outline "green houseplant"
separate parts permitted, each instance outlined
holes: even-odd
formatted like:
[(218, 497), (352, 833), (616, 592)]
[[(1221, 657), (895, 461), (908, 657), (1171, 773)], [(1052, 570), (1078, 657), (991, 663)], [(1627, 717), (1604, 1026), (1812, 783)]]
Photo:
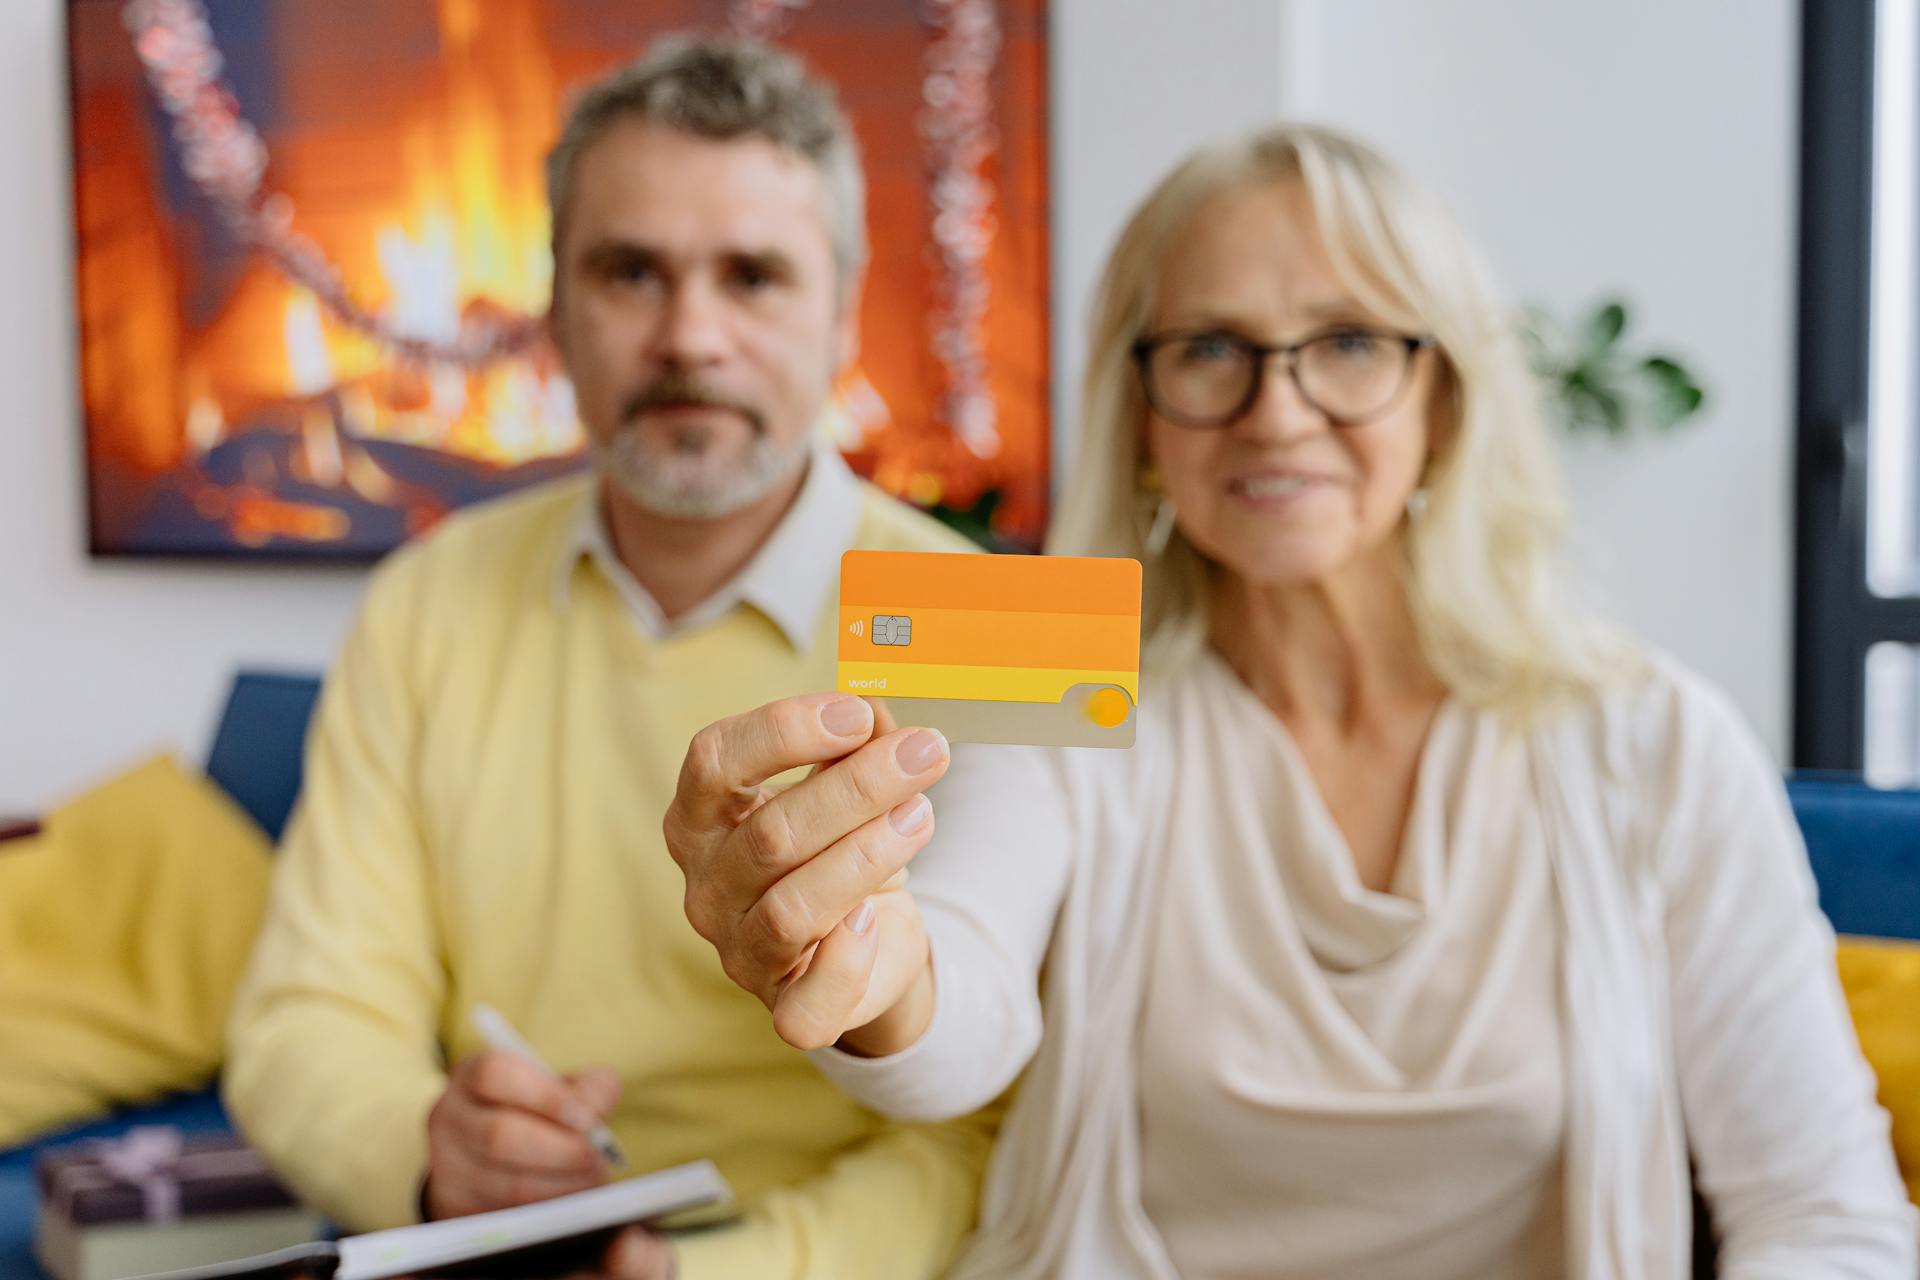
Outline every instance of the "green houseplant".
[(1637, 432), (1667, 433), (1681, 426), (1704, 406), (1706, 395), (1695, 376), (1676, 358), (1660, 353), (1635, 354), (1621, 342), (1629, 323), (1628, 305), (1618, 297), (1603, 300), (1578, 326), (1565, 330), (1540, 310), (1529, 312), (1522, 325), (1532, 365), (1545, 384), (1549, 410), (1560, 425), (1573, 434), (1597, 433), (1622, 440)]

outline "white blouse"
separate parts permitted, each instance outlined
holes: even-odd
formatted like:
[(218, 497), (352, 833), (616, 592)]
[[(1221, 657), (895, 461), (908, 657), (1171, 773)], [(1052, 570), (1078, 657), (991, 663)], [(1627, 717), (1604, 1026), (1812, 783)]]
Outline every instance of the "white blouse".
[(1193, 1280), (1288, 1280), (1341, 1275), (1414, 1280), (1497, 1280), (1554, 1274), (1562, 1254), (1559, 1196), (1564, 1087), (1552, 883), (1519, 743), (1490, 716), (1448, 701), (1435, 718), (1418, 765), (1414, 797), (1389, 893), (1363, 886), (1346, 843), (1285, 727), (1243, 689), (1223, 661), (1207, 659), (1199, 678), (1220, 684), (1224, 735), (1242, 742), (1247, 779), (1265, 779), (1243, 810), (1219, 810), (1210, 831), (1192, 831), (1191, 855), (1164, 866), (1141, 1016), (1139, 1082), (1143, 1205), (1181, 1275)]
[(1342, 877), (1339, 836), (1277, 721), (1211, 656), (1144, 690), (1138, 745), (1129, 752), (962, 748), (933, 798), (939, 829), (913, 865), (912, 884), (931, 938), (937, 1006), (929, 1030), (906, 1052), (873, 1061), (818, 1050), (819, 1068), (864, 1104), (907, 1120), (958, 1116), (986, 1104), (1024, 1072), (988, 1169), (979, 1229), (952, 1275), (967, 1280), (1144, 1280), (1281, 1275), (1554, 1275), (1682, 1280), (1690, 1251), (1690, 1161), (1715, 1216), (1724, 1280), (1826, 1276), (1913, 1280), (1916, 1225), (1840, 992), (1805, 857), (1777, 772), (1717, 693), (1665, 659), (1639, 684), (1520, 735), (1450, 703), (1424, 752), (1395, 892), (1369, 895)]

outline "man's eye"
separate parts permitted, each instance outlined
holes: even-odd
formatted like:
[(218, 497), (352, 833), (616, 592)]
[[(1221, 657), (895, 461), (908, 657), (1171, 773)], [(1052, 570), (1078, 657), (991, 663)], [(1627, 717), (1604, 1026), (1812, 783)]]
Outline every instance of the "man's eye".
[(622, 258), (606, 262), (603, 271), (604, 278), (613, 283), (625, 285), (639, 285), (651, 283), (659, 277), (656, 264), (640, 258)]
[(777, 279), (776, 274), (762, 264), (751, 262), (743, 262), (736, 265), (731, 273), (733, 282), (737, 287), (750, 292), (762, 290), (776, 283)]

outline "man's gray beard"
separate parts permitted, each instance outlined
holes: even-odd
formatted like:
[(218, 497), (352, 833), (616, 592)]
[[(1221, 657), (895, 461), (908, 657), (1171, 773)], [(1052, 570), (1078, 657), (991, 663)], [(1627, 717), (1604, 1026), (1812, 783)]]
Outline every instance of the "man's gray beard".
[(595, 442), (594, 451), (601, 470), (640, 508), (660, 517), (686, 519), (712, 519), (727, 516), (764, 498), (806, 460), (812, 446), (809, 435), (783, 443), (758, 435), (749, 442), (742, 464), (715, 473), (714, 463), (703, 454), (650, 456), (642, 451), (636, 430), (622, 428), (610, 442)]

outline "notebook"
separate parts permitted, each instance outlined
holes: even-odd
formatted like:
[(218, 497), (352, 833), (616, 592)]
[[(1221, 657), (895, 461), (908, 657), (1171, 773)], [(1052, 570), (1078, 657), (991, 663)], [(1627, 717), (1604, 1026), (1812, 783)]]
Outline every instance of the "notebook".
[(385, 1280), (390, 1277), (426, 1275), (546, 1276), (594, 1266), (615, 1233), (625, 1225), (658, 1223), (698, 1209), (703, 1220), (731, 1201), (731, 1187), (710, 1161), (699, 1161), (534, 1204), (315, 1243), (214, 1266), (152, 1275), (141, 1280), (265, 1280), (272, 1277), (318, 1280)]

